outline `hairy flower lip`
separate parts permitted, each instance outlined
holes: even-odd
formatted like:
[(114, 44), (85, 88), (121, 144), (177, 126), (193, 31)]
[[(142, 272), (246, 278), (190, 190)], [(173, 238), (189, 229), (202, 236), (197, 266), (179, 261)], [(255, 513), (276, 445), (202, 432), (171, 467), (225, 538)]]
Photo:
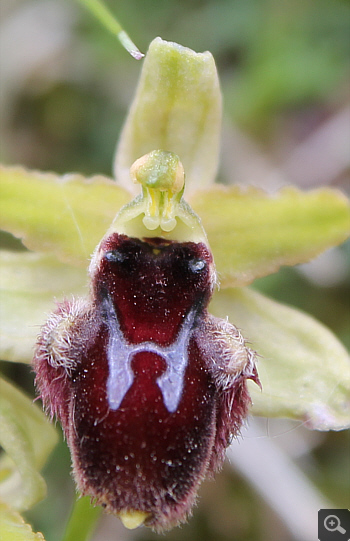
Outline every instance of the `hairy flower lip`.
[[(170, 242), (161, 238), (137, 239), (113, 233), (101, 241), (99, 264), (93, 269), (91, 299), (83, 302), (60, 305), (57, 313), (43, 328), (34, 359), (38, 386), (45, 403), (60, 417), (72, 455), (74, 475), (80, 492), (91, 496), (109, 512), (119, 514), (134, 511), (146, 514), (144, 523), (157, 531), (164, 531), (185, 520), (194, 504), (199, 484), (221, 467), (227, 446), (239, 430), (250, 403), (246, 379), (257, 379), (254, 354), (246, 345), (238, 330), (228, 323), (210, 316), (206, 310), (213, 288), (211, 254), (205, 244)], [(129, 369), (131, 377), (121, 394), (116, 402), (109, 402), (108, 393), (114, 396), (114, 385)], [(182, 332), (185, 338), (183, 354), (174, 347)], [(124, 339), (131, 356), (121, 363), (123, 348)], [(178, 371), (179, 356), (183, 356), (184, 369), (181, 376)], [(121, 375), (115, 379), (113, 366), (117, 366)], [(120, 333), (118, 337), (114, 321), (120, 321)], [(102, 306), (106, 298), (114, 310)], [(191, 310), (195, 310), (195, 317), (188, 320)]]

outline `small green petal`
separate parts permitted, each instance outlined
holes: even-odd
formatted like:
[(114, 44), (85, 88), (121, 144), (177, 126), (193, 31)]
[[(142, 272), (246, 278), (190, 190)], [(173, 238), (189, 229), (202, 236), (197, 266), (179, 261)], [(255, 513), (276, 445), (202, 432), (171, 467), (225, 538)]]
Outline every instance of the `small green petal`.
[(57, 442), (57, 433), (38, 406), (33, 404), (31, 400), (12, 385), (0, 378), (0, 444), (5, 452), (0, 461), (0, 499), (17, 510), (25, 510), (31, 507), (45, 496), (46, 490), (46, 485), (39, 472), (45, 463), (48, 456)]
[(338, 191), (326, 188), (303, 192), (291, 187), (286, 188), (271, 196), (256, 188), (250, 188), (243, 190), (238, 187), (224, 187), (216, 186), (207, 190), (193, 194), (189, 201), (195, 212), (200, 216), (213, 252), (221, 287), (235, 287), (249, 284), (256, 278), (276, 272), (281, 265), (293, 265), (306, 262), (318, 255), (328, 248), (344, 241), (350, 233), (350, 210), (349, 201)]
[(217, 170), (221, 124), (221, 96), (218, 78), (213, 57), (209, 52), (197, 53), (179, 45), (156, 38), (150, 45), (144, 64), (136, 94), (124, 127), (117, 151), (115, 166), (116, 178), (126, 187), (130, 186), (129, 170), (134, 161), (153, 150), (171, 151), (178, 155), (184, 167), (187, 187), (191, 189), (207, 186), (213, 181)]
[(60, 263), (53, 256), (27, 252), (14, 252), (0, 251), (0, 358), (3, 360), (19, 362), (31, 362), (33, 354), (33, 348), (41, 326), (45, 321), (48, 315), (55, 307), (54, 299), (61, 300), (65, 295), (69, 297), (73, 293), (80, 295), (86, 293), (84, 287), (87, 282), (87, 270)]
[(6, 505), (0, 501), (0, 514), (1, 536), (1, 541), (45, 541), (43, 535), (40, 533), (34, 533), (29, 525), (25, 523), (22, 517), (15, 511), (11, 509)]
[(130, 199), (129, 193), (111, 180), (104, 177), (98, 176), (88, 179), (78, 174), (61, 176), (45, 173), (33, 172), (17, 167), (0, 167), (0, 228), (22, 239), (24, 243), (30, 250), (55, 253), (60, 260), (77, 265), (86, 265), (92, 252), (105, 233), (119, 209)]
[(261, 357), (258, 363), (258, 371), (262, 386), (262, 391), (252, 384), (250, 388), (253, 401), (252, 413), (269, 417), (287, 417), (302, 420), (309, 428), (321, 430), (340, 430), (350, 426), (350, 359), (347, 352), (335, 336), (323, 325), (304, 313), (273, 301), (254, 291), (244, 288), (242, 289), (228, 289), (215, 293), (210, 309), (213, 314), (220, 317), (229, 317), (231, 323), (241, 329), (244, 336)]

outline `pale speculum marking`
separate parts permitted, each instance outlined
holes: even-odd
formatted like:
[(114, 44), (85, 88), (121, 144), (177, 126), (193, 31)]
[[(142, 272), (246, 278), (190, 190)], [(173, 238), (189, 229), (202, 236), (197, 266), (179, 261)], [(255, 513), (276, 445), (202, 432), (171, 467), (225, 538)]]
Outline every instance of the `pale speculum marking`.
[(109, 340), (107, 350), (107, 356), (109, 371), (107, 382), (107, 396), (110, 409), (117, 410), (120, 406), (125, 395), (132, 385), (134, 380), (134, 374), (131, 368), (131, 360), (136, 353), (145, 352), (155, 353), (165, 360), (167, 367), (166, 371), (157, 378), (157, 383), (162, 393), (164, 403), (168, 411), (172, 413), (176, 411), (180, 401), (184, 383), (184, 375), (188, 362), (188, 346), (196, 315), (196, 309), (191, 309), (184, 320), (177, 338), (171, 345), (164, 347), (150, 341), (134, 344), (127, 342), (121, 330), (116, 312), (111, 299), (107, 297), (103, 302), (106, 320), (109, 330)]

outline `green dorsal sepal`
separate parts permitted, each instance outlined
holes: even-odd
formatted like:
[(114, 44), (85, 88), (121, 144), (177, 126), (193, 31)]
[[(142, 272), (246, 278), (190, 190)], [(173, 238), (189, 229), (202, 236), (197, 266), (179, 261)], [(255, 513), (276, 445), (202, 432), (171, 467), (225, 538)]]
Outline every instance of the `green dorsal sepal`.
[(193, 211), (183, 198), (185, 183), (185, 175), (183, 166), (178, 156), (172, 152), (161, 150), (154, 150), (135, 161), (130, 170), (130, 175), (133, 182), (141, 184), (142, 193), (129, 203), (123, 207), (117, 215), (110, 230), (140, 238), (157, 236), (179, 241), (208, 242), (199, 218)]

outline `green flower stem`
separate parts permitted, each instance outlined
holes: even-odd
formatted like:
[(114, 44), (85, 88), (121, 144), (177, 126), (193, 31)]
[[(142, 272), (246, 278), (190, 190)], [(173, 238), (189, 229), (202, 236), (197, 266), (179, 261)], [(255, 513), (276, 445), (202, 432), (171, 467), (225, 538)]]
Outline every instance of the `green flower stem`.
[(112, 34), (116, 36), (122, 45), (135, 59), (139, 60), (144, 56), (132, 41), (113, 14), (110, 11), (100, 0), (78, 0), (88, 8), (91, 12)]
[(90, 502), (90, 497), (87, 496), (83, 497), (77, 497), (77, 498), (73, 506), (72, 512), (63, 537), (62, 541), (88, 541), (93, 533), (102, 511), (102, 507), (93, 507)]

